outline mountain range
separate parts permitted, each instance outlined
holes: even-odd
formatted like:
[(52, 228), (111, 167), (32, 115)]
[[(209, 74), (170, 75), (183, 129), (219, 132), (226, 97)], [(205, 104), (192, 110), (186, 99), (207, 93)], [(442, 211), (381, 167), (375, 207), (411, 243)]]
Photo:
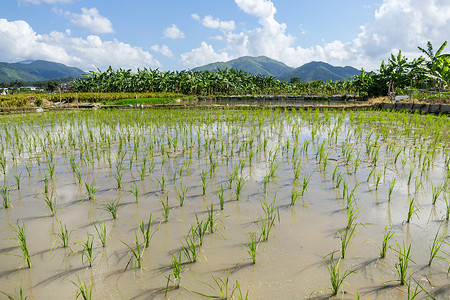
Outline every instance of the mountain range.
[(80, 78), (85, 72), (78, 68), (65, 66), (64, 64), (40, 60), (34, 61), (26, 61), (15, 63), (0, 62), (0, 82), (7, 82), (16, 81), (29, 82), (44, 81), (65, 78)]
[(306, 82), (316, 80), (322, 80), (326, 81), (333, 80), (344, 80), (360, 74), (360, 70), (350, 66), (342, 67), (333, 66), (327, 63), (313, 61), (297, 68), (290, 67), (283, 63), (264, 56), (255, 57), (245, 56), (226, 62), (217, 62), (194, 68), (192, 71), (206, 71), (214, 72), (221, 69), (230, 69), (241, 70), (255, 75), (259, 74), (269, 76), (271, 75), (280, 80), (285, 81), (289, 81), (293, 78), (299, 78), (300, 81)]

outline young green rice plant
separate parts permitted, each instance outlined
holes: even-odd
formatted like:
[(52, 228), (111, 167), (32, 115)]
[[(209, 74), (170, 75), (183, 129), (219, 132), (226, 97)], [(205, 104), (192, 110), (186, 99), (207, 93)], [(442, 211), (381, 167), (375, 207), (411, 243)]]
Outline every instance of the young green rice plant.
[(150, 213), (149, 220), (147, 225), (146, 227), (143, 220), (139, 226), (140, 232), (141, 232), (143, 237), (143, 241), (145, 248), (148, 248), (150, 245), (150, 241), (153, 235), (154, 234), (150, 234), (151, 230), (152, 215)]
[(239, 176), (236, 183), (235, 193), (236, 197), (236, 201), (239, 201), (241, 193), (245, 184), (246, 178), (247, 177)]
[(93, 255), (93, 248), (94, 236), (91, 234), (87, 233), (87, 240), (85, 241), (81, 241), (77, 242), (82, 246), (82, 261), (86, 263), (87, 263), (88, 267), (92, 267), (92, 264), (96, 257), (96, 256)]
[(414, 262), (411, 259), (411, 245), (409, 245), (407, 249), (404, 242), (403, 241), (403, 247), (399, 246), (401, 245), (396, 245), (398, 246), (398, 250), (396, 250), (398, 261), (395, 265), (396, 270), (399, 277), (399, 279), (400, 285), (404, 285), (406, 282), (407, 272), (409, 264), (410, 261)]
[(188, 235), (188, 236), (185, 237), (185, 243), (181, 242), (181, 249), (184, 254), (189, 261), (193, 263), (197, 261), (199, 253), (199, 249), (197, 248), (196, 241), (196, 235), (195, 230), (193, 226), (192, 225)]
[(104, 248), (106, 247), (106, 243), (108, 235), (107, 234), (107, 230), (105, 222), (101, 222), (103, 223), (96, 223), (95, 222), (94, 227), (97, 233), (97, 237), (100, 241), (101, 246)]
[(2, 195), (3, 201), (3, 208), (7, 209), (8, 208), (12, 206), (10, 200), (10, 190), (8, 185), (6, 184), (4, 184), (4, 185), (0, 187), (0, 194)]
[(166, 223), (167, 222), (168, 222), (169, 215), (170, 211), (168, 195), (167, 194), (164, 201), (164, 199), (160, 199), (160, 201), (162, 205), (162, 215)]
[(344, 179), (344, 178), (343, 174), (339, 172), (336, 177), (335, 188), (339, 188), (341, 184)]
[(202, 190), (202, 194), (203, 196), (206, 195), (206, 183), (207, 173), (206, 171), (202, 171), (200, 175), (201, 176)]
[(382, 173), (378, 173), (377, 175), (376, 173), (375, 185), (375, 189), (378, 190), (378, 188), (381, 183)]
[(441, 250), (441, 248), (444, 243), (444, 239), (446, 235), (445, 232), (439, 239), (439, 236), (440, 226), (436, 233), (435, 237), (432, 244), (430, 248), (430, 256), (428, 264), (428, 266), (431, 266), (432, 262), (435, 259), (433, 258), (445, 259), (441, 256), (438, 256), (438, 254)]
[(388, 229), (388, 226), (386, 225), (384, 230), (384, 234), (382, 244), (380, 251), (380, 258), (385, 258), (387, 253), (387, 250), (389, 246), (389, 242), (394, 236), (394, 232)]
[(117, 189), (120, 190), (122, 188), (123, 184), (123, 175), (124, 173), (119, 166), (116, 168), (116, 172), (114, 176), (114, 177), (116, 180), (117, 185)]
[[(170, 274), (166, 277), (167, 281), (165, 291), (165, 297), (167, 296), (167, 292), (169, 287), (169, 282), (171, 282), (175, 284), (175, 288), (177, 289), (180, 287), (181, 283), (181, 274), (183, 270), (182, 265), (181, 258), (181, 254), (182, 252), (180, 250), (178, 258), (173, 254), (171, 254), (172, 258), (171, 262), (172, 268), (172, 270)], [(170, 278), (173, 277), (173, 279)]]
[(356, 271), (357, 270), (348, 271), (348, 270), (344, 272), (345, 273), (341, 275), (340, 266), (340, 257), (335, 263), (334, 257), (334, 253), (333, 251), (330, 255), (330, 259), (328, 265), (324, 260), (324, 263), (327, 269), (330, 276), (330, 280), (332, 288), (332, 296), (337, 295), (338, 292), (345, 279), (350, 275)]
[(158, 183), (160, 187), (161, 192), (164, 193), (166, 192), (166, 178), (164, 172), (163, 172), (161, 176), (161, 180), (157, 179)]
[(388, 201), (391, 201), (391, 199), (393, 191), (394, 188), (396, 183), (396, 179), (394, 178), (391, 182), (390, 180), (389, 186), (388, 197)]
[(56, 237), (59, 239), (61, 247), (66, 248), (69, 244), (69, 242), (70, 234), (67, 228), (67, 225), (62, 223), (59, 219), (58, 221), (59, 227), (59, 232), (55, 233)]
[(345, 258), (346, 251), (349, 244), (350, 240), (354, 233), (357, 225), (357, 223), (354, 224), (354, 225), (350, 227), (346, 226), (345, 230), (342, 232), (339, 230), (337, 231), (341, 242), (341, 258)]
[(263, 180), (263, 191), (265, 197), (267, 194), (267, 190), (270, 179), (270, 178), (266, 175)]
[(313, 173), (313, 172), (309, 174), (304, 174), (303, 180), (301, 188), (301, 195), (303, 196), (305, 192), (306, 191), (308, 190), (308, 186), (311, 180)]
[(27, 267), (30, 268), (31, 266), (31, 258), (27, 245), (25, 230), (25, 224), (22, 224), (22, 226), (20, 226), (18, 220), (17, 221), (16, 226), (10, 224), (10, 227), (14, 230), (16, 237), (17, 242), (22, 253), (22, 257), (24, 258), (27, 264)]
[(16, 173), (15, 175), (14, 173), (14, 178), (16, 182), (17, 189), (20, 190), (21, 188), (21, 173)]
[(291, 190), (291, 195), (290, 206), (295, 206), (296, 203), (300, 194), (299, 189), (298, 191), (298, 186), (296, 182), (294, 182), (294, 183)]
[(45, 176), (43, 180), (44, 186), (44, 193), (48, 193), (49, 189), (49, 179), (46, 177)]
[(214, 232), (216, 228), (215, 220), (214, 216), (213, 203), (211, 203), (210, 209), (208, 211), (208, 215), (206, 223), (209, 229), (210, 234), (211, 233), (215, 233)]
[(103, 209), (111, 213), (111, 215), (114, 220), (117, 219), (118, 213), (119, 203), (119, 199), (117, 199), (111, 202), (102, 203), (100, 204), (102, 208)]
[(220, 207), (220, 210), (223, 210), (224, 209), (224, 205), (225, 199), (223, 185), (221, 181), (220, 185), (220, 189), (219, 187), (218, 194), (216, 195), (218, 195)]
[(432, 205), (435, 205), (437, 200), (438, 200), (439, 197), (443, 190), (443, 188), (438, 186), (434, 186), (431, 182), (432, 188)]
[(136, 203), (139, 203), (139, 192), (136, 182), (133, 182), (133, 185), (131, 185), (131, 189), (130, 192), (134, 195)]
[(126, 266), (124, 270), (126, 270), (130, 264), (134, 261), (133, 268), (136, 269), (137, 267), (142, 270), (142, 265), (143, 255), (146, 248), (145, 245), (141, 246), (136, 231), (135, 234), (135, 243), (134, 247), (125, 243), (125, 242), (121, 241), (124, 245), (128, 247), (129, 251), (130, 257)]
[(413, 173), (413, 169), (411, 166), (409, 173), (407, 183), (408, 186), (410, 186), (412, 178)]
[(95, 182), (93, 179), (91, 183), (84, 182), (87, 194), (90, 201), (94, 200), (94, 196), (98, 189), (98, 188), (95, 187)]
[(417, 176), (415, 179), (415, 193), (419, 193), (418, 192), (422, 184), (422, 176)]
[(231, 291), (229, 291), (229, 268), (227, 272), (224, 276), (224, 278), (216, 278), (215, 276), (211, 275), (215, 284), (216, 285), (211, 285), (205, 282), (201, 282), (216, 292), (213, 294), (208, 294), (195, 291), (191, 291), (194, 293), (203, 297), (215, 299), (233, 299), (237, 298), (234, 295), (236, 291), (240, 286), (238, 282), (231, 287)]
[[(2, 294), (7, 297), (8, 300), (25, 300), (29, 299), (29, 297), (24, 295), (22, 284), (22, 280), (21, 283), (17, 283), (19, 289), (18, 292), (15, 288), (14, 295), (10, 294), (0, 291), (0, 294)], [(32, 299), (31, 297), (30, 299)]]
[(197, 214), (195, 214), (196, 220), (196, 226), (192, 228), (194, 229), (199, 241), (199, 246), (201, 247), (203, 244), (203, 240), (206, 233), (207, 232), (208, 224), (207, 222), (199, 221)]
[(45, 203), (49, 209), (52, 217), (55, 216), (57, 210), (56, 203), (56, 197), (54, 197), (53, 190), (52, 192), (50, 195), (50, 197), (48, 194), (44, 194), (44, 198), (43, 199)]
[(263, 215), (259, 217), (260, 223), (260, 228), (261, 232), (260, 236), (262, 241), (267, 241), (269, 237), (271, 229), (272, 229), (275, 223), (276, 216), (278, 213), (278, 219), (280, 218), (279, 216), (279, 212), (278, 207), (275, 206), (276, 199), (276, 195), (271, 204), (269, 204), (264, 200), (261, 201), (261, 206), (263, 209), (264, 215)]
[(92, 298), (92, 284), (90, 280), (88, 285), (86, 282), (81, 280), (80, 279), (77, 274), (77, 278), (78, 282), (76, 284), (74, 281), (70, 281), (77, 287), (77, 293), (76, 291), (75, 299), (77, 299), (81, 296), (83, 300), (91, 300)]
[(255, 232), (250, 232), (247, 238), (248, 240), (246, 249), (248, 254), (250, 255), (253, 264), (257, 263), (256, 262), (256, 252), (260, 242), (261, 238), (260, 234)]
[(410, 223), (411, 220), (413, 215), (416, 214), (416, 216), (418, 216), (417, 212), (419, 211), (419, 206), (418, 208), (415, 204), (415, 195), (413, 195), (410, 199), (409, 201), (408, 210), (407, 218), (405, 222), (408, 223)]
[(179, 190), (176, 188), (175, 188), (178, 200), (179, 200), (180, 207), (182, 207), (184, 203), (185, 198), (188, 191), (188, 187), (186, 187), (183, 185), (183, 181), (182, 183), (181, 181)]

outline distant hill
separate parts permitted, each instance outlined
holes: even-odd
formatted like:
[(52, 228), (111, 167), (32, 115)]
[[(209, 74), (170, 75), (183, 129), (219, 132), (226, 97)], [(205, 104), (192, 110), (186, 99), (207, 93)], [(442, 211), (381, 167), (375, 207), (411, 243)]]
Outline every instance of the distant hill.
[(289, 81), (291, 78), (296, 77), (305, 82), (316, 80), (323, 80), (325, 81), (334, 80), (332, 81), (348, 79), (356, 75), (360, 75), (360, 70), (349, 66), (343, 67), (338, 67), (322, 62), (311, 62), (304, 65), (289, 72), (283, 74), (277, 77), (280, 80), (285, 81)]
[(226, 62), (218, 62), (194, 68), (192, 71), (203, 71), (207, 70), (213, 72), (224, 68), (239, 70), (255, 75), (259, 74), (269, 76), (271, 75), (282, 81), (290, 81), (291, 78), (296, 77), (304, 82), (316, 80), (322, 80), (326, 81), (333, 80), (342, 80), (351, 78), (355, 75), (359, 75), (360, 71), (355, 68), (347, 66), (345, 67), (336, 67), (323, 62), (314, 62), (308, 63), (298, 68), (293, 68), (288, 66), (283, 63), (264, 56), (255, 57), (246, 56)]
[(192, 71), (206, 71), (214, 72), (220, 69), (230, 69), (241, 70), (255, 75), (259, 74), (269, 76), (271, 75), (276, 77), (281, 75), (294, 69), (290, 67), (281, 62), (271, 59), (267, 57), (263, 56), (255, 57), (245, 56), (237, 59), (231, 60), (227, 62), (220, 62), (212, 63), (207, 65), (194, 68)]
[(85, 72), (78, 68), (65, 66), (64, 64), (57, 63), (40, 60), (35, 61), (27, 61), (16, 63), (10, 63), (0, 62), (0, 82), (9, 82), (17, 80), (17, 81), (28, 82), (43, 81), (70, 77), (73, 78), (80, 78)]

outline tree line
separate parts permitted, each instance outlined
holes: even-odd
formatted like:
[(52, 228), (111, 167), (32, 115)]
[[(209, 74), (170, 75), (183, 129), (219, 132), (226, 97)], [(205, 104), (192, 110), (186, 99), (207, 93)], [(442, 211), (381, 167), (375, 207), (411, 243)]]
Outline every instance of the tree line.
[(363, 97), (370, 97), (385, 96), (391, 93), (402, 93), (405, 89), (416, 88), (448, 87), (450, 80), (449, 66), (450, 62), (450, 54), (443, 53), (448, 42), (444, 42), (435, 52), (432, 45), (429, 41), (426, 48), (417, 47), (424, 55), (409, 62), (400, 50), (396, 55), (392, 54), (386, 63), (384, 60), (378, 70), (367, 72), (362, 68), (361, 74), (348, 80), (336, 81), (322, 81), (302, 82), (295, 80), (290, 82), (277, 80), (274, 76), (253, 75), (240, 70), (226, 69), (215, 72), (203, 71), (162, 71), (158, 69), (139, 69), (135, 72), (123, 69), (114, 70), (110, 67), (104, 72), (98, 69), (87, 74), (85, 78), (75, 80), (72, 85), (73, 90), (79, 92), (129, 92), (152, 92), (179, 93), (189, 95), (224, 95), (267, 94), (301, 94), (312, 95), (357, 94)]

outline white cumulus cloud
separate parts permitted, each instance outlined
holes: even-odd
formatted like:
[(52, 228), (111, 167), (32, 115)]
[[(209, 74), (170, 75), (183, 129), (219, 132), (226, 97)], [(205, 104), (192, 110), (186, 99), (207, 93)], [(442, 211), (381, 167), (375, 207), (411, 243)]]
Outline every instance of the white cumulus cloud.
[(173, 53), (172, 52), (167, 45), (161, 45), (163, 46), (156, 45), (154, 45), (150, 47), (154, 52), (161, 53), (161, 54), (170, 58), (173, 57)]
[(87, 29), (94, 33), (98, 34), (105, 33), (110, 33), (114, 32), (111, 21), (108, 18), (101, 16), (97, 8), (93, 7), (94, 8), (88, 8), (84, 7), (81, 9), (82, 13), (81, 14), (71, 13), (71, 22), (76, 25)]
[(163, 36), (164, 38), (173, 39), (181, 39), (185, 38), (185, 36), (183, 32), (174, 24), (171, 24), (173, 25), (169, 27), (164, 30)]
[(96, 68), (105, 69), (109, 66), (116, 68), (129, 68), (134, 69), (146, 67), (161, 67), (160, 63), (148, 52), (139, 47), (135, 47), (117, 40), (106, 41), (102, 40), (99, 36), (91, 35), (86, 38), (72, 37), (70, 30), (63, 32), (59, 32), (55, 31), (48, 34), (37, 34), (27, 22), (23, 21), (9, 21), (6, 19), (0, 19), (0, 57), (5, 61), (18, 61), (30, 59), (40, 59), (58, 62), (71, 66), (75, 66), (87, 70), (92, 70)]
[(207, 42), (202, 42), (200, 47), (199, 47), (181, 55), (181, 62), (186, 66), (190, 68), (214, 62), (221, 61), (226, 61), (231, 59), (226, 52), (216, 53), (212, 46), (206, 43)]
[(215, 29), (219, 29), (225, 31), (232, 31), (236, 28), (235, 23), (233, 20), (227, 21), (222, 21), (219, 19), (215, 19), (210, 15), (205, 16), (202, 20), (197, 14), (194, 14), (190, 16), (195, 20), (200, 21), (202, 25), (208, 28)]

